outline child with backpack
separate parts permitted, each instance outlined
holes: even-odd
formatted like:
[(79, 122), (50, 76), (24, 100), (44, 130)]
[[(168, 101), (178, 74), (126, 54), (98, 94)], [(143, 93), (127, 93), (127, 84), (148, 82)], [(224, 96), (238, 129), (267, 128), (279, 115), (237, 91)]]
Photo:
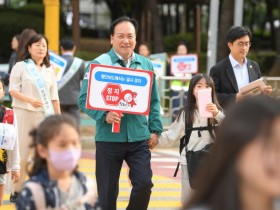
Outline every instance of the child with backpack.
[[(6, 181), (7, 176), (7, 172), (10, 172), (12, 181), (15, 183), (19, 180), (20, 172), (20, 158), (18, 144), (17, 129), (17, 125), (13, 110), (6, 107), (0, 104), (0, 123), (1, 129), (0, 136), (1, 134), (0, 147), (0, 207), (3, 200)], [(0, 78), (0, 99), (4, 98), (5, 92), (5, 87), (4, 83)]]
[(48, 209), (87, 210), (91, 210), (95, 209), (96, 196), (96, 186), (93, 179), (85, 176), (77, 170), (78, 162), (81, 155), (81, 145), (79, 132), (79, 128), (74, 118), (66, 114), (61, 115), (53, 115), (48, 117), (43, 120), (37, 129), (33, 129), (30, 134), (33, 138), (33, 146), (35, 149), (34, 160), (28, 171), (28, 174), (30, 178), (24, 185), (16, 202), (16, 208), (22, 210)]
[[(180, 151), (181, 179), (182, 189), (181, 193), (181, 197), (182, 203), (185, 199), (192, 191), (189, 179), (189, 173), (187, 168), (186, 149), (188, 153), (190, 151), (195, 151), (194, 152), (202, 150), (207, 146), (212, 144), (214, 139), (213, 131), (216, 120), (219, 123), (224, 117), (222, 110), (217, 100), (215, 90), (214, 83), (211, 77), (205, 74), (198, 74), (192, 77), (187, 95), (187, 99), (185, 107), (180, 110), (176, 119), (167, 131), (163, 132), (159, 138), (159, 146), (172, 146), (176, 142), (180, 141)], [(211, 89), (211, 93), (212, 103), (207, 104), (206, 111), (213, 113), (213, 118), (207, 118), (201, 117), (198, 111), (198, 107), (197, 96), (198, 91), (205, 89)], [(175, 177), (178, 170), (179, 162), (174, 175)]]

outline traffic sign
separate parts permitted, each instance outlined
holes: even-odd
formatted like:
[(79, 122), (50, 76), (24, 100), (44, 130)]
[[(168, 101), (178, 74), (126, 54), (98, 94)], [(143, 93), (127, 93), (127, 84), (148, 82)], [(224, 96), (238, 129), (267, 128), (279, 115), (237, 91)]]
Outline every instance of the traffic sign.
[(153, 72), (148, 70), (143, 70), (124, 68), (112, 66), (108, 66), (96, 64), (90, 64), (90, 69), (88, 89), (87, 102), (87, 108), (90, 109), (112, 111), (117, 111), (125, 113), (136, 114), (148, 115), (150, 106), (150, 99), (153, 76)]
[(106, 105), (118, 106), (116, 105), (118, 105), (120, 100), (121, 100), (121, 86), (118, 84), (116, 84), (110, 83), (106, 85), (106, 86), (103, 90), (101, 94), (102, 94), (103, 99)]

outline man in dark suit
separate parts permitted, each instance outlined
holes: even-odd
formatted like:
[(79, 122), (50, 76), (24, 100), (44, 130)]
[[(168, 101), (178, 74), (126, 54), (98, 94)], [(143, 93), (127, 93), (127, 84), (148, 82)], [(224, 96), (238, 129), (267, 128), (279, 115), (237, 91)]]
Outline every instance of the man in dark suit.
[[(237, 26), (231, 28), (228, 32), (226, 37), (228, 46), (230, 50), (230, 55), (221, 61), (210, 69), (210, 75), (213, 79), (215, 84), (216, 92), (220, 103), (223, 108), (226, 109), (231, 105), (245, 96), (238, 92), (240, 88), (261, 77), (261, 74), (259, 66), (256, 62), (246, 58), (250, 48), (252, 35), (250, 30), (245, 27)], [(272, 90), (271, 86), (267, 86), (263, 89), (263, 93), (269, 95)]]
[(64, 73), (63, 74), (62, 79), (58, 82), (58, 86), (59, 96), (61, 108), (62, 113), (68, 113), (77, 119), (77, 122), (80, 123), (80, 111), (78, 105), (78, 99), (81, 85), (81, 81), (83, 80), (85, 68), (85, 62), (82, 60), (74, 56), (76, 48), (72, 39), (68, 38), (65, 38), (60, 41), (60, 46), (61, 56), (67, 61), (67, 65)]

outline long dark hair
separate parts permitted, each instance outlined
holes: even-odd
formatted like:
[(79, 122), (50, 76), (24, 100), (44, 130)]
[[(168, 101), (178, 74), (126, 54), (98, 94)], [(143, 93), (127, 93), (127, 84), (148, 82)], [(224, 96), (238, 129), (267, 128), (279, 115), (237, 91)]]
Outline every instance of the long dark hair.
[(211, 77), (206, 74), (198, 74), (196, 75), (191, 78), (189, 88), (187, 95), (187, 101), (185, 107), (184, 107), (179, 111), (177, 119), (178, 121), (183, 111), (185, 111), (186, 119), (186, 123), (189, 124), (193, 124), (196, 107), (196, 99), (194, 95), (194, 88), (197, 83), (203, 78), (205, 79), (207, 85), (212, 89), (212, 94), (211, 92), (213, 102), (217, 107), (220, 110), (222, 110), (222, 107), (220, 106), (216, 96), (215, 87), (214, 83)]
[(48, 41), (46, 37), (42, 34), (36, 34), (32, 36), (26, 45), (25, 48), (23, 59), (23, 60), (27, 60), (27, 59), (31, 58), (31, 56), (28, 50), (28, 46), (29, 47), (33, 44), (41, 40), (41, 39), (45, 39), (45, 40), (47, 44), (47, 50), (46, 55), (43, 60), (43, 63), (40, 65), (44, 65), (43, 64), (47, 67), (51, 66), (50, 65), (50, 57), (48, 51)]
[(38, 153), (36, 149), (37, 145), (41, 145), (46, 148), (48, 147), (49, 142), (54, 136), (58, 135), (60, 131), (63, 124), (67, 124), (71, 126), (79, 133), (79, 127), (73, 117), (68, 114), (64, 114), (60, 115), (53, 115), (46, 118), (41, 123), (38, 128), (33, 129), (30, 133), (31, 137), (32, 135), (33, 142), (30, 146), (31, 148), (35, 148), (35, 149), (34, 161), (30, 167), (30, 163), (28, 166), (28, 175), (31, 176), (38, 174), (41, 170), (46, 169), (47, 167), (46, 159), (41, 158)]
[(19, 40), (18, 48), (17, 53), (17, 61), (22, 61), (24, 57), (25, 51), (25, 47), (28, 42), (32, 36), (36, 34), (36, 31), (35, 30), (30, 28), (27, 28), (23, 30), (20, 35)]
[(205, 165), (205, 167), (201, 168), (198, 178), (201, 182), (193, 196), (184, 206), (183, 209), (187, 209), (192, 206), (205, 205), (214, 210), (237, 210), (241, 209), (239, 194), (239, 177), (236, 168), (236, 161), (238, 156), (245, 146), (257, 139), (260, 136), (264, 136), (264, 140), (268, 140), (271, 133), (272, 126), (275, 120), (280, 117), (280, 103), (277, 99), (262, 95), (251, 98), (247, 98), (233, 106), (227, 113), (227, 114), (221, 125), (217, 135), (216, 143)]

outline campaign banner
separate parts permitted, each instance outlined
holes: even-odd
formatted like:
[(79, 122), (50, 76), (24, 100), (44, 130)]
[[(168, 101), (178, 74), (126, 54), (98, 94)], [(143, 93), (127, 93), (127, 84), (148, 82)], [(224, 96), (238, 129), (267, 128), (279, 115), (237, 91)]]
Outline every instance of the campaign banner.
[(187, 55), (173, 55), (171, 58), (171, 72), (173, 75), (182, 74), (193, 73), (197, 73), (198, 71), (198, 58), (197, 54), (189, 54)]
[(64, 73), (65, 69), (67, 65), (67, 60), (58, 55), (51, 51), (49, 51), (50, 58), (50, 62), (53, 67), (55, 72), (56, 80), (58, 82), (60, 81)]
[(90, 64), (90, 70), (88, 88), (87, 102), (86, 107), (90, 109), (112, 111), (118, 111), (124, 113), (147, 115), (149, 114), (150, 104), (151, 91), (153, 75), (152, 71), (133, 69), (112, 66), (108, 66), (95, 64)]

